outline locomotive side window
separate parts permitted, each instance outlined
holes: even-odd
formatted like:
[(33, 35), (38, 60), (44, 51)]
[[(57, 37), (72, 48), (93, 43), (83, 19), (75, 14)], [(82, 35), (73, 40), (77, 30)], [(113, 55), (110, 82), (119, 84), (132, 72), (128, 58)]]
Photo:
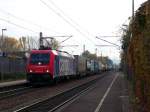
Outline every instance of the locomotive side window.
[(34, 53), (36, 54), (31, 54), (30, 63), (34, 65), (42, 65), (49, 64), (50, 56), (50, 54), (46, 53)]

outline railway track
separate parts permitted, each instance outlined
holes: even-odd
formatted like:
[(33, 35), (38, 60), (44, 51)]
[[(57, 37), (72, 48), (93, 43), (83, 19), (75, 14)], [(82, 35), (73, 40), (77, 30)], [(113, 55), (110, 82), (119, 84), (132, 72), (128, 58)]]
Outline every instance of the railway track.
[(103, 77), (106, 75), (102, 75), (102, 76), (98, 78), (88, 82), (76, 87), (74, 87), (66, 91), (59, 93), (56, 95), (52, 97), (40, 100), (41, 101), (36, 102), (24, 107), (20, 108), (19, 109), (14, 111), (15, 112), (53, 112), (60, 108), (61, 108), (67, 103), (71, 102), (80, 96), (84, 94), (89, 90), (92, 89), (92, 85), (102, 78)]
[(24, 83), (14, 85), (4, 86), (0, 87), (0, 92), (7, 91), (14, 89), (16, 89), (22, 87), (28, 86), (28, 83), (26, 82)]
[(5, 87), (1, 87), (0, 90), (1, 88), (0, 93), (0, 100), (10, 97), (24, 93), (30, 89), (32, 88), (32, 86), (28, 86), (28, 84), (26, 83), (18, 85), (17, 85)]

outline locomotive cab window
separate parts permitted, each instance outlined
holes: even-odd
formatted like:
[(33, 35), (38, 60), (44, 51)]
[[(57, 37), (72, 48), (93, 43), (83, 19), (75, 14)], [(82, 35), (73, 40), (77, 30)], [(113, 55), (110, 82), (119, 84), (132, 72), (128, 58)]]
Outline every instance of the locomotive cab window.
[(49, 64), (50, 58), (50, 54), (48, 53), (34, 53), (36, 54), (31, 54), (30, 63), (36, 65), (42, 65)]

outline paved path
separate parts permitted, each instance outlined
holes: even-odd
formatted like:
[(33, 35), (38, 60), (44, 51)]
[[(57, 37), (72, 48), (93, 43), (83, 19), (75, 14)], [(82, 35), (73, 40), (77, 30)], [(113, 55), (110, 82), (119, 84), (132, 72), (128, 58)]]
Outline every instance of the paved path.
[(85, 94), (79, 97), (79, 98), (72, 102), (68, 103), (62, 108), (56, 111), (59, 112), (131, 112), (129, 108), (130, 108), (129, 102), (128, 89), (127, 83), (124, 77), (121, 73), (111, 72), (109, 74), (100, 80), (95, 84), (93, 86), (91, 90), (90, 90)]
[(12, 86), (15, 85), (26, 83), (26, 80), (19, 80), (15, 81), (5, 82), (0, 83), (0, 87)]

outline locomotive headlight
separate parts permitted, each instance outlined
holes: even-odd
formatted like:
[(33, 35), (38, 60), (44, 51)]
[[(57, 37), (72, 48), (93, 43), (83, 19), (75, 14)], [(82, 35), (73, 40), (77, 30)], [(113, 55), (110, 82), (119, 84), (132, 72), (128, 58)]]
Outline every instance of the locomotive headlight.
[(46, 70), (47, 74), (49, 71), (50, 70)]
[(34, 71), (30, 70), (28, 71), (31, 73)]

